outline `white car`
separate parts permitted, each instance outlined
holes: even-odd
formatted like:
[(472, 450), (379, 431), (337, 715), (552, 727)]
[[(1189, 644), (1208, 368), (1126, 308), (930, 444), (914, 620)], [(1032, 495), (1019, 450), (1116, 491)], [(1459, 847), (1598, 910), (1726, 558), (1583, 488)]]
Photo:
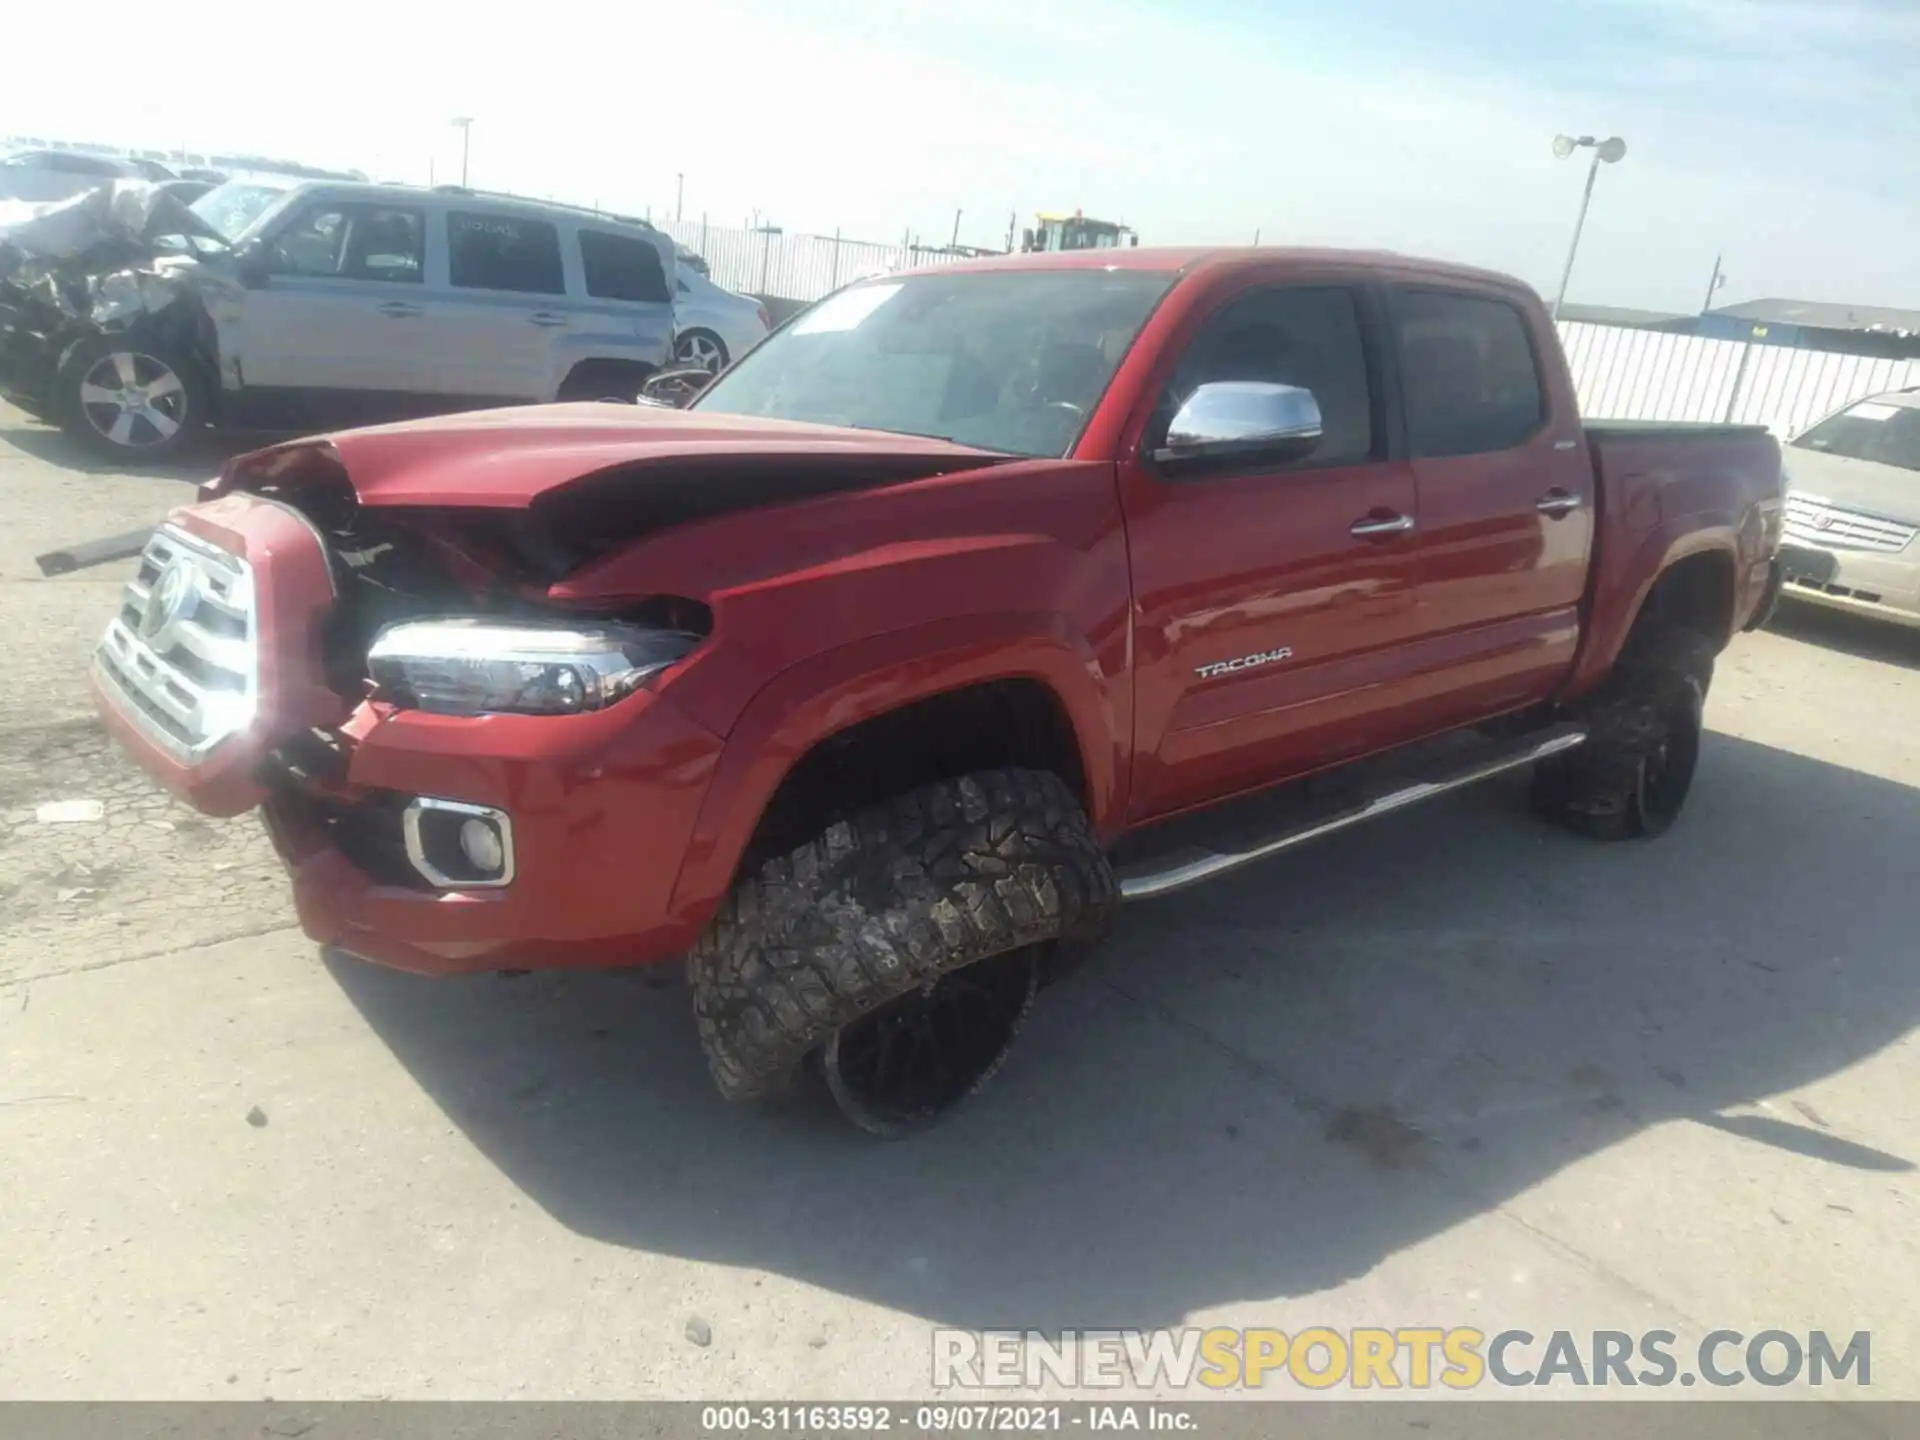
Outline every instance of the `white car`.
[(674, 307), (675, 342), (673, 356), (676, 365), (698, 367), (717, 374), (763, 339), (772, 326), (765, 306), (753, 298), (724, 289), (683, 262), (677, 265), (677, 283)]
[(69, 198), (122, 178), (154, 178), (133, 161), (85, 152), (40, 149), (14, 151), (0, 157), (0, 198), (32, 202), (50, 202)]

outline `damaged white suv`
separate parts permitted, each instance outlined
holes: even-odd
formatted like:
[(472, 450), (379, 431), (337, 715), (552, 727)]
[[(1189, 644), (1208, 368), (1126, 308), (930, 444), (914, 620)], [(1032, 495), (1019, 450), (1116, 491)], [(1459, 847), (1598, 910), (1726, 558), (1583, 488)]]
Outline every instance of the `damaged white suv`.
[[(74, 249), (68, 270), (42, 265), (39, 291), (0, 294), (0, 389), (99, 453), (123, 460), (154, 459), (172, 450), (203, 424), (307, 430), (485, 406), (562, 399), (633, 398), (643, 381), (673, 355), (673, 242), (648, 224), (582, 209), (468, 191), (350, 183), (237, 180), (206, 195), (192, 207), (193, 225), (152, 224), (134, 237), (100, 204), (101, 234)], [(156, 228), (193, 231), (155, 245)], [(103, 252), (120, 261), (100, 274), (98, 265)]]

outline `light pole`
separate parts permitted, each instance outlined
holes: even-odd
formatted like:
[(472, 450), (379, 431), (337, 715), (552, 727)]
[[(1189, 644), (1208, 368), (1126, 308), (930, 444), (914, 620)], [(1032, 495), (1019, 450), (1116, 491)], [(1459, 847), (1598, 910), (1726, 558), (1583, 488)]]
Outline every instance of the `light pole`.
[(1626, 153), (1626, 142), (1618, 136), (1599, 141), (1592, 136), (1571, 137), (1563, 134), (1555, 137), (1552, 148), (1556, 158), (1565, 159), (1579, 148), (1591, 148), (1594, 152), (1586, 181), (1579, 213), (1557, 294), (1552, 309), (1553, 319), (1558, 320), (1570, 277), (1600, 163), (1617, 163)]
[(460, 185), (463, 189), (468, 187), (468, 164), (470, 144), (470, 128), (474, 118), (470, 116), (456, 116), (449, 122), (462, 130), (462, 156)]
[(684, 193), (684, 173), (677, 173), (676, 180), (676, 194), (675, 219), (676, 223), (682, 220)]

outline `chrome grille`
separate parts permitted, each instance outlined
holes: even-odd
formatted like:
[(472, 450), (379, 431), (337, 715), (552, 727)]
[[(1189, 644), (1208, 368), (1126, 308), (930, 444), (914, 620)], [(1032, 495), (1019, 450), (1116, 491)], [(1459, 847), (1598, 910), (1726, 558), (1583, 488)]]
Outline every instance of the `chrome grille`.
[(161, 526), (143, 551), (137, 576), (126, 586), (120, 611), (110, 622), (95, 656), (96, 673), (127, 716), (177, 760), (193, 762), (248, 725), (256, 711), (257, 683), (254, 589), (251, 569), (243, 560), (171, 526)]
[(1920, 531), (1920, 527), (1837, 506), (1821, 497), (1809, 495), (1789, 495), (1786, 502), (1785, 533), (1793, 539), (1827, 549), (1868, 551), (1884, 553), (1900, 552)]

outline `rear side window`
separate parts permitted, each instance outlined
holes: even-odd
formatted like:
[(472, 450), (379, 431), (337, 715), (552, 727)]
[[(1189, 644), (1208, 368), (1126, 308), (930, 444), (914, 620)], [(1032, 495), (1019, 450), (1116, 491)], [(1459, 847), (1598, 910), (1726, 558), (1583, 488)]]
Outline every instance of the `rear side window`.
[(1540, 428), (1545, 416), (1544, 396), (1524, 317), (1518, 308), (1501, 300), (1437, 291), (1402, 291), (1396, 296), (1395, 315), (1410, 445), (1414, 456), (1431, 458), (1502, 451), (1519, 445)]
[(631, 236), (601, 231), (582, 229), (579, 236), (587, 295), (594, 298), (665, 304), (671, 299), (659, 250), (651, 242)]
[(516, 216), (455, 211), (449, 214), (449, 280), (455, 287), (547, 295), (565, 294), (564, 275), (557, 228), (549, 223)]

